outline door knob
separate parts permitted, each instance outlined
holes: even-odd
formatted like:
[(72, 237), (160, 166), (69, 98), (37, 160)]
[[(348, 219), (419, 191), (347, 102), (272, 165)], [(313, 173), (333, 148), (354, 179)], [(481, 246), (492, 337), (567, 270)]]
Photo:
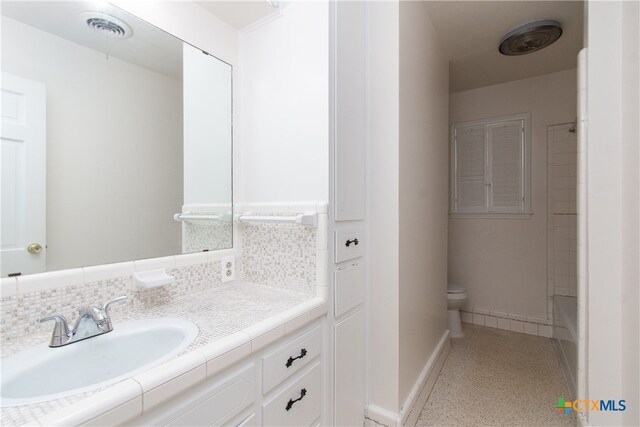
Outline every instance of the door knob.
[(42, 250), (42, 246), (38, 243), (33, 243), (27, 246), (27, 251), (32, 254), (39, 254)]

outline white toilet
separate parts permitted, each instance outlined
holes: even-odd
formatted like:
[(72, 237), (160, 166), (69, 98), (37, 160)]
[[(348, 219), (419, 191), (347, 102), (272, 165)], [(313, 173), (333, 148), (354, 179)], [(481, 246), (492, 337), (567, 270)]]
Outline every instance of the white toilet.
[(448, 314), (448, 328), (450, 332), (450, 337), (456, 338), (460, 338), (464, 336), (462, 329), (459, 309), (467, 302), (467, 292), (463, 287), (453, 284), (449, 284), (447, 289), (448, 307), (447, 306)]

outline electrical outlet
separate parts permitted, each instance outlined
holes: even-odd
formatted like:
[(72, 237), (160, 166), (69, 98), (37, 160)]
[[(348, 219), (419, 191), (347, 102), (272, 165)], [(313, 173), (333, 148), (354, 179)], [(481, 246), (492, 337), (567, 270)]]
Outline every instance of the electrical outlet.
[(236, 256), (231, 256), (229, 257), (223, 257), (221, 260), (222, 283), (227, 282), (235, 280), (236, 274)]

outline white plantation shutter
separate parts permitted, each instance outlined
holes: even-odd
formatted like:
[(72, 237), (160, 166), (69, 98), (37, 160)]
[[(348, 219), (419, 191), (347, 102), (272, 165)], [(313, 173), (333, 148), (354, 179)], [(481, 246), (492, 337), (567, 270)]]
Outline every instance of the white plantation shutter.
[(487, 125), (489, 160), (489, 180), (490, 186), (488, 208), (489, 212), (502, 212), (517, 213), (523, 211), (523, 145), (524, 141), (523, 134), (523, 120), (517, 120)]
[(456, 189), (455, 202), (457, 212), (474, 213), (486, 211), (485, 198), (485, 130), (484, 126), (472, 126), (456, 129), (455, 135), (456, 152)]
[(465, 123), (453, 126), (452, 132), (452, 192), (451, 196), (452, 206), (452, 214), (485, 214), (499, 216), (517, 214), (530, 214), (529, 160), (529, 132), (530, 114), (524, 114)]

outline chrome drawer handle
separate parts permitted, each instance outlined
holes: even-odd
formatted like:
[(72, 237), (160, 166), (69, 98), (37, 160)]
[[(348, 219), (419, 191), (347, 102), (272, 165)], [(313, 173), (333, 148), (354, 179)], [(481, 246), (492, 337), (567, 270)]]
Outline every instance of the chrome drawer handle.
[(286, 411), (288, 411), (292, 408), (293, 404), (297, 402), (302, 400), (305, 396), (307, 392), (305, 388), (303, 388), (302, 390), (301, 388), (300, 396), (299, 398), (294, 400), (290, 399), (286, 407)]
[(304, 348), (302, 348), (300, 352), (300, 355), (294, 358), (295, 357), (289, 357), (289, 358), (286, 363), (286, 367), (289, 368), (293, 363), (296, 359), (300, 359), (307, 355), (307, 350)]
[(345, 244), (346, 247), (349, 247), (351, 243), (353, 243), (357, 246), (359, 243), (358, 239), (356, 238), (352, 240), (347, 240)]

